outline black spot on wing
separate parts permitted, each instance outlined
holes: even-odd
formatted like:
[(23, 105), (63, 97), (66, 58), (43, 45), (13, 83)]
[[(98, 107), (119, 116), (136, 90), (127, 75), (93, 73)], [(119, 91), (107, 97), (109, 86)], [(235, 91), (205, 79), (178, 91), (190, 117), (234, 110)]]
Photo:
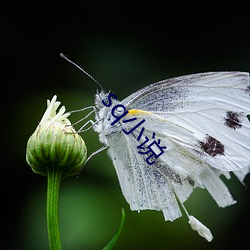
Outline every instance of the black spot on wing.
[(250, 94), (250, 85), (248, 85), (246, 91), (246, 92)]
[(194, 187), (195, 183), (195, 182), (190, 176), (186, 178), (188, 179), (187, 180), (192, 187)]
[(212, 137), (208, 135), (207, 136), (205, 139), (205, 141), (199, 141), (199, 145), (202, 150), (211, 156), (214, 157), (217, 155), (224, 155), (224, 150), (225, 152), (224, 146), (221, 142)]
[(226, 117), (224, 119), (224, 124), (228, 127), (234, 129), (234, 130), (239, 128), (242, 127), (241, 122), (242, 113), (230, 111), (227, 111)]

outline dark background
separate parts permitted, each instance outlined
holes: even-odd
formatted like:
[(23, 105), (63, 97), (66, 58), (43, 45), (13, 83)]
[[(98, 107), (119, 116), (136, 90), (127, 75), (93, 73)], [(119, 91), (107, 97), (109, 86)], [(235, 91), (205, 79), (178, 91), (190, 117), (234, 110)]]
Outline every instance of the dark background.
[[(21, 1), (1, 4), (1, 91), (2, 173), (2, 208), (1, 239), (2, 249), (48, 249), (45, 208), (46, 202), (46, 178), (33, 173), (25, 160), (26, 142), (35, 129), (46, 107), (46, 100), (56, 94), (68, 111), (92, 105), (97, 86), (92, 80), (59, 57), (59, 52), (64, 52), (100, 82), (106, 90), (111, 90), (121, 99), (148, 84), (170, 77), (199, 72), (227, 70), (249, 71), (250, 65), (249, 20), (248, 5), (244, 6), (238, 1), (219, 6), (217, 2), (188, 3), (184, 5), (180, 2), (138, 2), (132, 1), (94, 2), (54, 1), (28, 2)], [(63, 250), (100, 249), (110, 240), (120, 222), (121, 206), (125, 208), (126, 216), (125, 225), (120, 238), (114, 249), (225, 249), (233, 245), (241, 249), (248, 249), (247, 242), (249, 235), (249, 191), (234, 178), (225, 181), (238, 202), (234, 206), (222, 209), (218, 207), (205, 190), (196, 190), (186, 203), (189, 212), (198, 218), (211, 229), (214, 239), (210, 244), (190, 229), (185, 216), (173, 222), (165, 222), (161, 212), (153, 211), (132, 212), (122, 196), (114, 168), (104, 151), (89, 161), (79, 178), (70, 177), (62, 181), (60, 195), (60, 224)], [(90, 153), (102, 146), (92, 131), (82, 134)], [(246, 186), (250, 186), (249, 175), (246, 179)], [(77, 121), (77, 115), (70, 119)]]

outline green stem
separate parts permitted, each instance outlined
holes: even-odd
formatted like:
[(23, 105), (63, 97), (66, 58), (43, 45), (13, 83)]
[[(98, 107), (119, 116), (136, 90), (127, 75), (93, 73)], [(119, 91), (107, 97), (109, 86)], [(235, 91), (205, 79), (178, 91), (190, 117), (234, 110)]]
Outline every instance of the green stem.
[(54, 168), (48, 168), (48, 173), (47, 194), (47, 222), (48, 236), (50, 248), (50, 250), (61, 250), (60, 234), (59, 229), (59, 210), (58, 212), (59, 204), (59, 193), (60, 183), (62, 172), (61, 168), (56, 167), (52, 167)]

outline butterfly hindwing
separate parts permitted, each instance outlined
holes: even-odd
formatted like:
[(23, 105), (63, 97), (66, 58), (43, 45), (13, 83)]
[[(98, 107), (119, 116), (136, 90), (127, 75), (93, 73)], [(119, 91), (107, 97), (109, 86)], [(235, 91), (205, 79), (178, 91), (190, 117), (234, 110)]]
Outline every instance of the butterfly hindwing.
[(160, 171), (157, 168), (155, 164), (149, 165), (145, 160), (137, 151), (137, 141), (133, 135), (128, 136), (122, 133), (121, 134), (117, 133), (116, 135), (113, 135), (109, 142), (111, 146), (108, 151), (115, 167), (123, 194), (129, 204), (130, 204), (131, 210), (136, 210), (138, 211), (147, 209), (163, 211), (165, 218), (172, 221), (181, 216), (181, 213), (172, 187), (170, 182), (172, 173), (170, 173), (170, 168), (168, 171), (166, 166), (164, 167), (166, 174), (169, 170), (169, 175), (162, 175)]
[[(161, 182), (161, 185), (168, 185), (170, 189), (176, 193), (180, 201), (183, 202), (189, 197), (195, 187), (206, 188), (215, 200), (219, 206), (223, 207), (234, 203), (235, 202), (228, 189), (220, 178), (221, 172), (210, 165), (210, 164), (200, 157), (200, 153), (196, 153), (196, 145), (195, 141), (197, 141), (196, 134), (192, 132), (167, 121), (166, 119), (153, 114), (149, 117), (143, 113), (137, 116), (138, 121), (145, 118), (145, 125), (144, 136), (150, 137), (154, 132), (156, 139), (161, 138), (161, 144), (166, 147), (163, 154), (158, 158), (152, 166), (154, 169), (153, 173), (158, 173), (159, 180), (160, 179), (168, 180), (164, 182)], [(128, 142), (133, 141), (133, 149), (144, 140), (142, 136), (140, 142), (136, 141), (140, 133), (140, 129), (133, 131), (133, 135), (128, 136)], [(141, 158), (146, 162), (146, 156), (142, 157), (137, 151), (137, 156), (134, 152), (134, 158)], [(132, 128), (132, 124), (126, 123), (126, 129), (128, 130)], [(149, 168), (149, 164), (144, 164), (145, 168)], [(152, 123), (157, 120), (157, 124)]]

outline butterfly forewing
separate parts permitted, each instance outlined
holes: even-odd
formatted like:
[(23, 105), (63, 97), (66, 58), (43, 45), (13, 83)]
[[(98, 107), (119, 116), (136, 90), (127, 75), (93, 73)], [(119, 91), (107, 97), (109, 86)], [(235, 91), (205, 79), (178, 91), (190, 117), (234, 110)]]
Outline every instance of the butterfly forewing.
[[(219, 72), (217, 73), (205, 73), (179, 77), (153, 84), (131, 95), (123, 101), (124, 105), (131, 109), (145, 110), (165, 119), (165, 127), (163, 124), (160, 129), (176, 142), (180, 141), (181, 146), (185, 147), (212, 167), (226, 171), (232, 171), (241, 169), (249, 166), (250, 144), (250, 124), (247, 117), (250, 111), (249, 78), (247, 73), (235, 72)], [(189, 137), (193, 139), (185, 143), (182, 133), (189, 133)], [(158, 118), (157, 122), (151, 121), (146, 128), (153, 130), (152, 126), (157, 126)]]

